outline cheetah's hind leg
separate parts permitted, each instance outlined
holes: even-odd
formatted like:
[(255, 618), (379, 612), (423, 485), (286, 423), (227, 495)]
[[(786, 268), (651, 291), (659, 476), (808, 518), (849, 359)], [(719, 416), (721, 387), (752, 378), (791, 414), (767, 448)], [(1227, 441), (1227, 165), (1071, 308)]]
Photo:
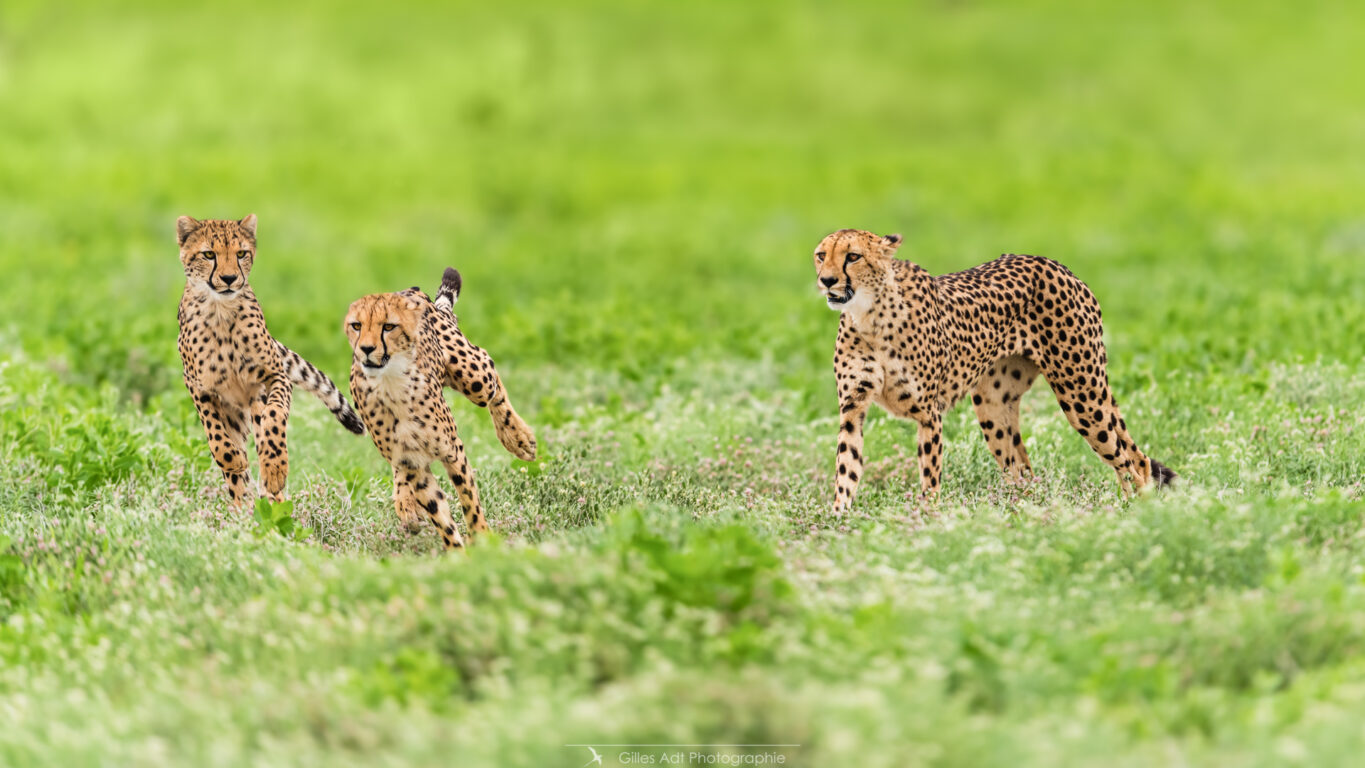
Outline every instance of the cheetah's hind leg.
[(1039, 371), (1039, 367), (1026, 357), (1017, 355), (1005, 357), (996, 362), (976, 386), (972, 399), (973, 405), (988, 448), (1011, 483), (1020, 483), (1032, 476), (1033, 472), (1022, 439), (1020, 424), (1020, 399), (1031, 387)]
[(1120, 488), (1126, 496), (1144, 490), (1152, 484), (1168, 484), (1175, 476), (1171, 470), (1145, 456), (1132, 439), (1110, 389), (1104, 365), (1106, 360), (1102, 346), (1097, 340), (1092, 347), (1092, 356), (1098, 363), (1093, 374), (1087, 375), (1082, 371), (1065, 369), (1060, 363), (1051, 363), (1044, 372), (1062, 409), (1071, 425), (1089, 444), (1093, 451), (1116, 472)]

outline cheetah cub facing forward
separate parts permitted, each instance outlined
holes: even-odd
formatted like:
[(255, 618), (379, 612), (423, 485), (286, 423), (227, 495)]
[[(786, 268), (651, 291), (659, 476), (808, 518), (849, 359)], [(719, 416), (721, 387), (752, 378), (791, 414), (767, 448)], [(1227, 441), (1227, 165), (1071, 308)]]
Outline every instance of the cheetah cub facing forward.
[(419, 509), (425, 511), (441, 534), (447, 550), (464, 546), (450, 512), (446, 496), (439, 488), (429, 465), (441, 462), (457, 492), (470, 535), (487, 528), (474, 477), (450, 409), (443, 396), (443, 386), (456, 390), (478, 406), (489, 408), (498, 437), (507, 450), (522, 460), (534, 460), (537, 445), (531, 430), (512, 407), (490, 355), (465, 339), (451, 310), (460, 290), (459, 272), (448, 268), (434, 303), (418, 289), (366, 296), (352, 303), (344, 324), (354, 354), (349, 383), (358, 409), (376, 447), (393, 468), (394, 503), (400, 519), (411, 528), (420, 522)]
[(1060, 263), (1041, 257), (1010, 254), (966, 271), (934, 277), (916, 264), (894, 258), (902, 237), (847, 229), (827, 235), (813, 252), (818, 284), (829, 307), (841, 313), (834, 360), (840, 409), (840, 430), (836, 460), (836, 515), (851, 506), (863, 468), (863, 425), (869, 404), (876, 403), (894, 416), (918, 423), (918, 454), (922, 493), (932, 499), (941, 484), (942, 415), (969, 392), (987, 444), (1003, 472), (1017, 482), (1032, 473), (1019, 428), (1019, 401), (1041, 371), (1071, 424), (1116, 474), (1124, 492), (1171, 484), (1177, 474), (1141, 452), (1128, 433), (1108, 385), (1099, 305), (1089, 288)]
[(256, 252), (256, 215), (250, 215), (240, 220), (197, 220), (184, 215), (176, 221), (180, 255), (187, 282), (179, 307), (179, 347), (185, 382), (206, 431), (212, 455), (224, 474), (233, 505), (242, 506), (253, 494), (248, 485), (247, 429), (252, 429), (259, 459), (261, 484), (270, 500), (282, 500), (288, 469), (286, 433), (293, 386), (300, 386), (316, 394), (346, 428), (358, 434), (365, 429), (332, 381), (305, 360), (269, 335), (260, 306), (247, 282)]

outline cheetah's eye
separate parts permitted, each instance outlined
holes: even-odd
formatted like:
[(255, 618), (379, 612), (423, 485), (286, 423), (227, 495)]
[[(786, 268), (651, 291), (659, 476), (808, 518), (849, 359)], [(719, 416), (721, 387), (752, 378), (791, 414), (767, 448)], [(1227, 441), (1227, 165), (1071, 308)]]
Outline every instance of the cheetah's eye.
[(815, 256), (818, 262), (823, 262), (825, 258), (825, 252), (816, 252)]
[(846, 263), (854, 263), (862, 258), (862, 254), (852, 253), (848, 253), (846, 257)]
[(237, 252), (237, 259), (245, 259), (251, 256), (251, 252), (244, 250)]
[(384, 332), (392, 331), (397, 325), (391, 323), (387, 323), (382, 326)]
[(215, 260), (216, 256), (215, 252), (206, 250), (199, 253), (200, 257), (207, 260)]
[(349, 324), (351, 329), (357, 332), (361, 330), (361, 322), (353, 322)]

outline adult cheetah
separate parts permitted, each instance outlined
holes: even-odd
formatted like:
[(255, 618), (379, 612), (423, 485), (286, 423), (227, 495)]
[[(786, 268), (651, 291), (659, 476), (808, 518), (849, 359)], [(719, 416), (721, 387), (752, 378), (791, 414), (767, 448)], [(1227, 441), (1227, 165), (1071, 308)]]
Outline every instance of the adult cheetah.
[(461, 282), (458, 271), (448, 267), (434, 303), (416, 287), (397, 293), (375, 294), (356, 300), (349, 309), (344, 326), (354, 353), (349, 384), (359, 412), (379, 452), (392, 465), (395, 507), (401, 520), (410, 527), (419, 523), (419, 509), (424, 510), (441, 534), (447, 550), (464, 546), (450, 512), (446, 496), (438, 487), (429, 465), (441, 461), (458, 495), (470, 535), (487, 528), (475, 480), (450, 409), (443, 396), (443, 386), (455, 389), (479, 407), (488, 407), (498, 437), (507, 450), (523, 460), (534, 460), (537, 445), (531, 430), (513, 408), (490, 356), (465, 338), (451, 309), (458, 296)]
[(207, 434), (210, 449), (225, 478), (233, 506), (245, 505), (253, 495), (248, 484), (247, 424), (253, 429), (263, 488), (271, 500), (282, 500), (288, 469), (286, 434), (293, 386), (298, 385), (316, 394), (346, 428), (360, 435), (365, 430), (360, 420), (333, 383), (312, 365), (269, 335), (261, 308), (247, 282), (256, 252), (257, 217), (253, 214), (239, 220), (197, 220), (184, 215), (177, 220), (177, 236), (186, 284), (179, 307), (179, 351), (183, 365), (183, 377)]
[(1143, 454), (1129, 435), (1108, 385), (1099, 305), (1088, 287), (1061, 264), (1043, 257), (1009, 254), (969, 270), (935, 277), (914, 263), (894, 258), (902, 237), (844, 228), (823, 238), (813, 254), (819, 288), (829, 307), (841, 313), (834, 360), (840, 409), (840, 429), (836, 459), (836, 515), (851, 506), (863, 468), (863, 426), (869, 404), (876, 403), (896, 417), (914, 420), (918, 425), (918, 457), (923, 495), (932, 499), (940, 488), (943, 414), (969, 392), (988, 447), (1004, 473), (1016, 482), (1032, 473), (1019, 428), (1019, 401), (1041, 371), (1071, 424), (1116, 474), (1123, 492), (1172, 483), (1177, 474)]

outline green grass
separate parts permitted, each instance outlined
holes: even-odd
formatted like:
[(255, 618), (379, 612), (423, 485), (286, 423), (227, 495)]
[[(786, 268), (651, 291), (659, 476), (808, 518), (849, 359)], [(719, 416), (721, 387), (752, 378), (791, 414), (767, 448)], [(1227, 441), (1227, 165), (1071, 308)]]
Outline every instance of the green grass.
[[(1365, 234), (1360, 11), (1348, 3), (809, 3), (242, 4), (209, 10), (162, 2), (127, 8), (20, 0), (0, 13), (0, 453), (0, 765), (583, 765), (587, 743), (782, 743), (787, 765), (1349, 765), (1365, 748)], [(442, 557), (433, 531), (403, 532), (389, 503), (389, 470), (367, 439), (346, 435), (316, 401), (298, 396), (290, 429), (294, 541), (229, 510), (177, 367), (175, 309), (182, 282), (172, 235), (175, 216), (240, 217), (261, 216), (254, 285), (275, 335), (342, 381), (350, 359), (340, 320), (358, 295), (436, 283), (447, 264), (463, 271), (462, 328), (492, 355), (543, 450), (534, 465), (511, 460), (480, 410), (454, 402), (496, 536), (464, 557)], [(1104, 306), (1111, 379), (1134, 438), (1186, 479), (1179, 491), (1129, 502), (1040, 386), (1023, 402), (1025, 440), (1042, 479), (1023, 491), (1001, 483), (967, 407), (948, 414), (945, 490), (937, 509), (916, 502), (913, 428), (877, 413), (869, 420), (867, 477), (852, 515), (830, 517), (835, 411), (830, 361), (836, 318), (815, 295), (808, 252), (824, 233), (846, 225), (905, 234), (901, 255), (943, 273), (1016, 251), (1059, 258), (1090, 285)]]

